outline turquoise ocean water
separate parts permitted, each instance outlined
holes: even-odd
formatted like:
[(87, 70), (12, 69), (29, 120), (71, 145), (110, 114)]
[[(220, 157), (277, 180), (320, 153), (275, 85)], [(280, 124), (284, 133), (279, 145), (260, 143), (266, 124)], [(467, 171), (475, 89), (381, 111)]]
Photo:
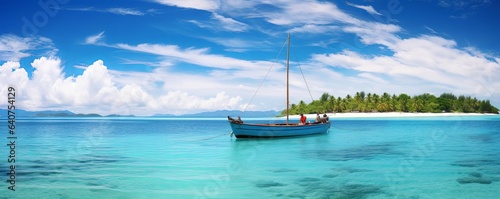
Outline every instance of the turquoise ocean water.
[[(0, 170), (3, 183), (0, 192), (0, 198), (226, 198), (459, 198), (498, 198), (500, 194), (500, 116), (475, 116), (470, 117), (390, 118), (368, 119), (337, 119), (333, 121), (329, 134), (312, 136), (278, 139), (238, 139), (229, 137), (230, 127), (224, 118), (202, 119), (120, 118), (48, 118), (24, 120), (17, 120), (16, 163), (16, 192), (7, 190), (8, 154), (7, 133), (2, 135)], [(262, 122), (277, 122), (272, 118), (260, 118)]]

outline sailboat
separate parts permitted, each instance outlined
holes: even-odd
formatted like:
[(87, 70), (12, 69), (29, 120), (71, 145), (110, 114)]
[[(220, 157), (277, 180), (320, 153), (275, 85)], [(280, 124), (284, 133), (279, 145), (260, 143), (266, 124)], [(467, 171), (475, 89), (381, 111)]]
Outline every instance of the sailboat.
[(244, 123), (239, 116), (237, 119), (232, 118), (228, 115), (228, 120), (230, 125), (232, 129), (232, 134), (234, 134), (236, 138), (270, 138), (281, 137), (300, 136), (318, 134), (323, 134), (327, 133), (330, 127), (330, 122), (328, 121), (324, 122), (300, 124), (296, 123), (290, 123), (289, 120), (289, 68), (290, 46), (290, 34), (288, 34), (287, 43), (288, 43), (286, 65), (286, 123), (277, 123), (273, 124), (263, 123)]

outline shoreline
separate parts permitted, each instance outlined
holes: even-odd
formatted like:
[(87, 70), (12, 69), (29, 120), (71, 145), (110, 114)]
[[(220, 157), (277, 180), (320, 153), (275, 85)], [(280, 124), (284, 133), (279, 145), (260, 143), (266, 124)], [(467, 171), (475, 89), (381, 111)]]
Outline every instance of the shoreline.
[[(370, 113), (326, 113), (330, 119), (335, 118), (387, 118), (410, 117), (443, 117), (464, 116), (468, 117), (473, 116), (494, 116), (500, 114), (484, 113), (428, 113), (421, 113), (399, 112), (372, 112)], [(304, 114), (308, 120), (314, 119), (316, 118), (316, 114)], [(300, 118), (300, 115), (290, 115), (290, 118)], [(281, 116), (281, 118), (285, 118), (287, 116)], [(321, 117), (324, 114), (320, 114)]]

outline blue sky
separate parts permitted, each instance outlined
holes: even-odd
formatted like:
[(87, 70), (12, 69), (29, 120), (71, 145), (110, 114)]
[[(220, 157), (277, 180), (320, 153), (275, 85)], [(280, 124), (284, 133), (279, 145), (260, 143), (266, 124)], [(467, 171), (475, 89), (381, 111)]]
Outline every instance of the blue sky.
[[(358, 0), (342, 1), (288, 0), (266, 1), (253, 0), (239, 1), (209, 0), (188, 1), (170, 0), (120, 1), (102, 0), (98, 1), (68, 0), (25, 1), (6, 1), (0, 9), (0, 91), (5, 94), (8, 86), (15, 86), (19, 92), (18, 107), (28, 110), (68, 110), (81, 113), (153, 115), (158, 114), (178, 114), (225, 109), (270, 110), (284, 110), (284, 52), (279, 54), (288, 33), (292, 34), (291, 78), (292, 104), (302, 100), (309, 102), (310, 98), (298, 66), (303, 70), (312, 95), (316, 100), (324, 91), (340, 97), (360, 91), (375, 93), (411, 94), (431, 93), (437, 96), (444, 92), (469, 95), (482, 99), (490, 99), (495, 106), (500, 106), (500, 79), (495, 77), (500, 73), (500, 50), (498, 36), (500, 32), (500, 3), (490, 0), (407, 0)], [(254, 99), (249, 103), (257, 88), (269, 70), (269, 75)], [(6, 102), (2, 100), (0, 105), (5, 106)]]

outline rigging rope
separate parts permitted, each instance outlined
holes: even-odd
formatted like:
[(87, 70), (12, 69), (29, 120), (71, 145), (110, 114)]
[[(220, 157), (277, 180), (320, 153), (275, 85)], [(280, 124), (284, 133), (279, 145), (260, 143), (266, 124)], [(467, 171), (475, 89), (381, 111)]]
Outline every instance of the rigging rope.
[(305, 84), (310, 96), (312, 101), (314, 101), (314, 99), (313, 98), (310, 90), (305, 77), (300, 65), (300, 61), (299, 63), (296, 53), (295, 55), (295, 51), (294, 54), (297, 61), (300, 71), (304, 80)]
[(247, 103), (243, 111), (243, 114), (247, 109), (248, 107), (251, 103), (258, 92), (262, 86), (264, 82), (267, 78), (274, 65), (277, 61), (278, 58), (282, 52), (284, 47), (287, 43), (287, 41), (286, 40), (282, 46), (281, 50), (280, 50), (278, 55), (276, 56), (275, 60), (272, 64), (264, 78), (260, 83), (259, 87), (257, 89), (250, 100), (249, 103)]
[[(268, 71), (265, 76), (263, 80), (261, 81), (259, 86), (251, 98), (249, 102), (250, 103), (247, 103), (244, 109), (242, 114), (246, 112), (247, 109), (251, 103), (262, 86), (264, 82), (267, 78), (268, 77), (270, 72), (274, 66), (275, 63), (277, 63), (278, 58), (281, 54), (283, 50), (287, 44), (287, 40), (285, 40), (285, 41), (282, 46), (282, 47)], [(306, 79), (297, 57), (296, 53), (294, 51), (295, 58), (297, 61), (297, 63), (304, 81), (310, 97), (312, 102), (313, 101), (314, 101), (312, 94), (310, 90)], [(284, 103), (287, 105), (285, 106), (289, 106), (289, 104)]]

